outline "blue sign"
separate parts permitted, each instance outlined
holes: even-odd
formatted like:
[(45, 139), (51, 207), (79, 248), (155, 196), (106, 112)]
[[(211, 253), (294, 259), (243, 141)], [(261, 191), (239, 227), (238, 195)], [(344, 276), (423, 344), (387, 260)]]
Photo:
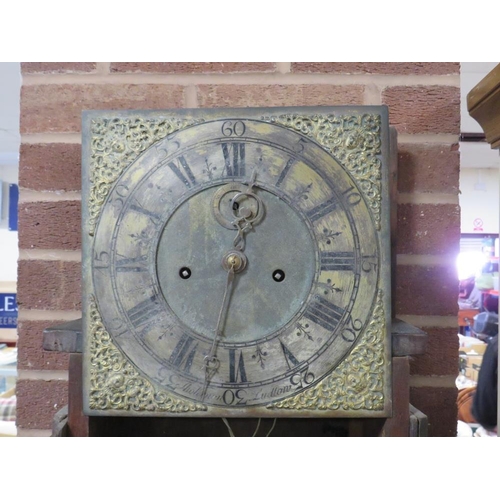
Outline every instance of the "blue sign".
[(0, 328), (17, 328), (18, 310), (15, 293), (0, 293)]
[(18, 208), (19, 190), (17, 184), (9, 184), (9, 220), (8, 229), (11, 231), (18, 231)]

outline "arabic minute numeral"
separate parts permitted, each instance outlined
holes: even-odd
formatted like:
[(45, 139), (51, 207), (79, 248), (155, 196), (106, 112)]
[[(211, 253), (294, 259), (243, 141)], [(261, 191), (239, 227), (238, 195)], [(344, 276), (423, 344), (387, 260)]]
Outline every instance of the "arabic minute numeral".
[(308, 367), (305, 368), (291, 376), (290, 381), (292, 385), (296, 385), (302, 388), (306, 387), (313, 383), (315, 379), (315, 375), (312, 372), (308, 371)]
[(94, 264), (94, 269), (105, 269), (109, 268), (110, 262), (110, 256), (108, 252), (107, 252), (101, 251), (103, 252), (95, 252), (94, 260), (96, 264)]
[(229, 389), (224, 391), (223, 396), (222, 396), (224, 404), (229, 406), (236, 405), (246, 405), (246, 401), (245, 396), (246, 391), (242, 389), (235, 390)]
[(159, 144), (155, 145), (156, 152), (161, 159), (165, 158), (176, 151), (180, 148), (180, 143), (175, 140), (173, 142), (171, 137), (167, 136), (165, 141), (163, 141)]
[(301, 153), (304, 151), (305, 147), (304, 145), (307, 144), (307, 140), (304, 138), (300, 138), (298, 142), (293, 148), (293, 149), (295, 152), (300, 154)]
[(113, 198), (111, 202), (111, 205), (115, 208), (119, 210), (121, 210), (122, 209), (124, 205), (124, 201), (128, 194), (129, 189), (126, 185), (119, 184), (114, 188)]
[(352, 186), (341, 194), (345, 197), (343, 198), (348, 202), (350, 206), (354, 206), (358, 205), (361, 201), (361, 195), (353, 190), (356, 189)]
[(119, 337), (126, 333), (127, 333), (127, 329), (126, 324), (122, 318), (116, 317), (111, 320), (109, 325), (111, 330), (113, 331), (114, 335)]
[(362, 321), (358, 319), (353, 319), (350, 315), (346, 326), (341, 333), (341, 337), (347, 342), (353, 343), (357, 339), (357, 334), (361, 331), (362, 327)]
[(367, 272), (373, 271), (377, 272), (377, 264), (378, 264), (376, 255), (366, 255), (362, 257), (362, 263), (361, 267), (363, 271), (369, 273)]
[(239, 137), (243, 136), (246, 130), (245, 124), (241, 121), (225, 121), (222, 126), (221, 133), (226, 137), (230, 137), (235, 136)]

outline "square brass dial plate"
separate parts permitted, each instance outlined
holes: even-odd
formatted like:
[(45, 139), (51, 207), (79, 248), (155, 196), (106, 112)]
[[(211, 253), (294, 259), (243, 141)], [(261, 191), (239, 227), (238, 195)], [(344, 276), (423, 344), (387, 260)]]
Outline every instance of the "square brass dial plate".
[(386, 417), (391, 415), (391, 344), (389, 156), (388, 110), (385, 106), (314, 107), (104, 111), (88, 111), (83, 113), (82, 176), (84, 379), (84, 411), (88, 415), (202, 417)]

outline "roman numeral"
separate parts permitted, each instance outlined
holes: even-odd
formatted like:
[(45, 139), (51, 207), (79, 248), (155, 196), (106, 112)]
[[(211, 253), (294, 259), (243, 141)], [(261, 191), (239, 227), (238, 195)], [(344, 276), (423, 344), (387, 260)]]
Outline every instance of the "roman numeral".
[(225, 162), (225, 167), (227, 176), (245, 176), (245, 143), (239, 143), (235, 142), (233, 143), (222, 143), (221, 145), (224, 158)]
[(156, 225), (160, 222), (160, 216), (157, 214), (148, 210), (137, 204), (134, 204), (130, 206), (131, 210), (138, 212), (149, 217), (153, 224)]
[(331, 198), (306, 213), (307, 217), (313, 222), (315, 222), (334, 210), (337, 206), (337, 201), (335, 198)]
[(280, 340), (280, 343), (289, 369), (293, 368), (299, 364), (299, 362), (284, 343)]
[[(243, 355), (241, 352), (234, 349), (229, 349), (229, 379), (230, 383), (243, 383), (247, 382), (247, 378), (245, 368)], [(239, 358), (237, 355), (239, 353)]]
[(154, 295), (138, 304), (127, 311), (128, 316), (131, 323), (136, 328), (147, 323), (151, 320), (155, 318), (156, 313), (159, 312), (158, 308), (158, 304), (156, 301), (158, 297)]
[(143, 255), (138, 257), (128, 258), (123, 258), (116, 261), (116, 266), (115, 268), (117, 272), (147, 272), (147, 263), (148, 259), (147, 255)]
[(196, 351), (198, 343), (194, 343), (194, 339), (186, 334), (183, 334), (180, 340), (172, 352), (169, 361), (177, 368), (182, 370), (187, 373), (189, 373)]
[(352, 271), (354, 268), (354, 252), (320, 252), (320, 262), (321, 270), (332, 271), (340, 271), (345, 270)]
[(289, 172), (295, 161), (292, 157), (287, 162), (284, 168), (281, 172), (277, 182), (276, 181), (276, 186), (279, 187), (282, 183)]
[(311, 320), (311, 321), (328, 330), (331, 331), (335, 328), (341, 319), (345, 311), (341, 308), (331, 303), (325, 299), (319, 296), (317, 296), (315, 301), (305, 310), (304, 316)]
[(196, 180), (187, 162), (183, 156), (180, 156), (173, 161), (168, 163), (168, 165), (175, 175), (189, 188), (196, 184)]

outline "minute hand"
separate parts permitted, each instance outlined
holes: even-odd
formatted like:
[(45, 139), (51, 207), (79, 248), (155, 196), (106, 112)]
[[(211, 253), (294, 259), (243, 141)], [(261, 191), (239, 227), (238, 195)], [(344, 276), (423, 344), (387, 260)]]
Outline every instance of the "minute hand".
[(224, 291), (222, 304), (220, 309), (212, 345), (209, 353), (204, 357), (205, 369), (205, 381), (201, 397), (202, 402), (203, 401), (209, 384), (211, 379), (218, 369), (220, 365), (220, 362), (216, 355), (217, 344), (220, 336), (222, 335), (224, 321), (226, 316), (230, 301), (229, 299), (234, 279), (235, 271), (235, 265), (230, 265), (227, 276), (226, 285)]
[(210, 361), (210, 359), (215, 357), (215, 353), (218, 339), (222, 334), (222, 326), (227, 313), (228, 308), (230, 303), (229, 298), (230, 291), (231, 291), (235, 273), (234, 270), (234, 265), (231, 265), (228, 271), (227, 277), (226, 284), (223, 296), (223, 301), (220, 309), (216, 327), (215, 332), (213, 343), (211, 349), (209, 353), (204, 359)]

